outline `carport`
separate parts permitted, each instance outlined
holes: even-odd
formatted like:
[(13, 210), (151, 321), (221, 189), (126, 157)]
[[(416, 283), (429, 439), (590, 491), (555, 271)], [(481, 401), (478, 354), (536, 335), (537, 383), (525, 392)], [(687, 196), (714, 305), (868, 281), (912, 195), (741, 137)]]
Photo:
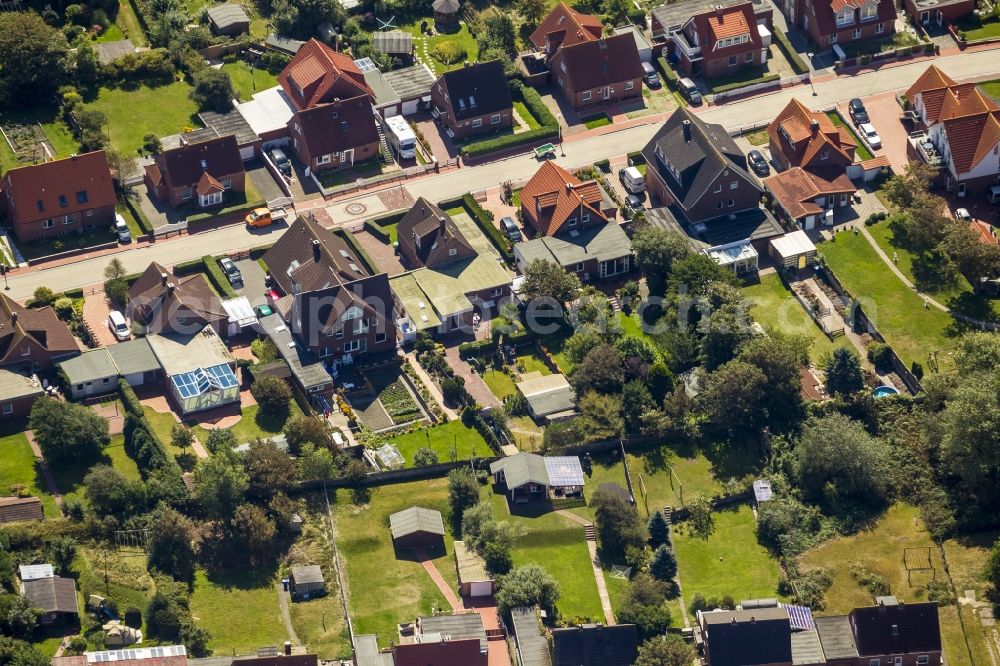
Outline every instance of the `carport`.
[(221, 305), (228, 315), (227, 326), (227, 337), (232, 337), (242, 332), (244, 329), (255, 326), (257, 322), (257, 318), (249, 301), (246, 297), (240, 297), (223, 301), (222, 300)]

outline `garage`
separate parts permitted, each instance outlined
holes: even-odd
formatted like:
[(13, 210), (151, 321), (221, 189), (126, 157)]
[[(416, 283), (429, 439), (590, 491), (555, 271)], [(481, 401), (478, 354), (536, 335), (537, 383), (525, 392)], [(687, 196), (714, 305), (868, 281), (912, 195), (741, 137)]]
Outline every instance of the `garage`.
[(420, 64), (405, 68), (388, 72), (383, 75), (386, 82), (392, 89), (397, 97), (401, 102), (401, 112), (403, 116), (410, 116), (419, 112), (421, 102), (429, 105), (431, 89), (435, 82), (435, 78), (426, 66)]
[(473, 550), (467, 547), (464, 541), (453, 541), (460, 593), (464, 597), (480, 597), (493, 595), (494, 590), (494, 583), (486, 569), (485, 562), (481, 556)]
[(130, 341), (121, 343), (108, 347), (108, 351), (119, 373), (132, 388), (156, 381), (159, 377), (161, 372), (161, 366), (154, 354), (146, 338), (139, 338)]
[(402, 107), (402, 115), (406, 116), (416, 114), (418, 111), (419, 99), (415, 99), (403, 102)]

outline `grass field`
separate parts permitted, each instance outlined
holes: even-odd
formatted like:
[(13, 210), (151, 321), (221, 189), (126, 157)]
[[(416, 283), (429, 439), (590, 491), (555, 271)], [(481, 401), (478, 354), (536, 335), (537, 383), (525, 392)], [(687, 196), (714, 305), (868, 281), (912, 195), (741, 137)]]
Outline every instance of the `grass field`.
[(456, 420), (444, 424), (422, 428), (390, 439), (390, 443), (396, 446), (405, 459), (407, 466), (413, 466), (413, 456), (418, 449), (429, 447), (437, 453), (440, 462), (454, 460), (467, 460), (474, 456), (483, 456), (492, 455), (491, 450), (484, 439), (476, 430), (468, 428), (460, 421)]
[(508, 418), (508, 427), (514, 436), (517, 447), (523, 451), (537, 451), (541, 448), (543, 441), (543, 428), (535, 424), (530, 416), (520, 416)]
[[(844, 614), (856, 607), (870, 605), (873, 601), (870, 593), (859, 585), (850, 573), (851, 563), (860, 562), (868, 569), (883, 576), (889, 584), (891, 594), (911, 602), (925, 601), (927, 596), (925, 585), (933, 578), (928, 572), (912, 571), (909, 582), (903, 561), (905, 548), (930, 548), (930, 560), (934, 567), (938, 579), (947, 578), (940, 556), (915, 507), (909, 505), (897, 504), (890, 508), (871, 529), (849, 536), (832, 539), (807, 552), (798, 559), (802, 569), (824, 568), (833, 575), (833, 583), (825, 595), (826, 605), (821, 614)], [(971, 664), (955, 606), (946, 606), (939, 609), (945, 662), (951, 664)], [(916, 553), (911, 553), (910, 557), (916, 559)]]
[[(585, 488), (588, 499), (593, 496), (594, 492), (604, 484), (608, 483), (618, 485), (627, 492), (628, 488), (626, 480), (624, 467), (619, 454), (614, 455), (594, 455), (592, 459), (592, 468), (590, 476), (585, 477), (586, 484)], [(595, 515), (592, 507), (589, 503), (585, 506), (572, 508), (571, 512), (593, 521)]]
[(745, 287), (742, 292), (753, 304), (750, 315), (766, 329), (772, 329), (787, 334), (805, 336), (811, 343), (809, 355), (811, 364), (817, 365), (837, 348), (854, 348), (844, 335), (831, 341), (802, 307), (791, 292), (784, 285), (777, 274), (760, 276), (759, 282)]
[(129, 2), (125, 1), (119, 3), (118, 14), (116, 18), (116, 24), (122, 33), (132, 41), (134, 46), (138, 47), (147, 45), (147, 40), (138, 19)]
[(972, 41), (1000, 36), (1000, 20), (995, 19), (985, 22), (973, 14), (954, 22), (960, 32), (964, 32), (967, 40)]
[(235, 91), (239, 94), (241, 101), (247, 101), (257, 92), (271, 88), (277, 85), (277, 76), (266, 69), (254, 68), (242, 60), (223, 64), (222, 70), (228, 73), (232, 81)]
[(222, 654), (241, 654), (254, 653), (259, 646), (281, 646), (288, 637), (281, 618), (278, 597), (275, 588), (276, 578), (272, 570), (244, 570), (223, 574), (208, 574), (202, 570), (197, 570), (190, 600), (191, 612), (196, 622), (211, 633), (210, 647), (214, 652)]
[(610, 117), (603, 113), (601, 114), (581, 119), (581, 120), (587, 129), (593, 129), (611, 124), (611, 120)]
[[(427, 37), (420, 32), (420, 20), (408, 25), (400, 26), (400, 29), (412, 33), (415, 52), (433, 72), (436, 77), (444, 72), (463, 67), (465, 62), (459, 62), (447, 65), (433, 57), (434, 47), (443, 42), (452, 41), (466, 51), (465, 61), (474, 62), (478, 59), (478, 45), (476, 40), (469, 31), (467, 26), (463, 23), (458, 31), (453, 33), (441, 32), (432, 37)], [(426, 52), (432, 55), (425, 59), (423, 47), (426, 43)], [(428, 23), (434, 23), (430, 19)]]
[(821, 243), (819, 249), (829, 266), (846, 289), (864, 304), (865, 311), (907, 366), (916, 361), (926, 365), (927, 353), (953, 344), (952, 337), (958, 332), (954, 320), (949, 314), (933, 308), (925, 308), (922, 298), (904, 285), (890, 270), (879, 257), (866, 239), (859, 234), (841, 233), (836, 236), (836, 240)]
[(914, 284), (922, 291), (929, 294), (938, 301), (966, 315), (985, 320), (995, 320), (1000, 314), (1000, 299), (989, 299), (974, 293), (971, 285), (965, 277), (959, 274), (953, 284), (943, 286), (932, 283), (935, 278), (935, 268), (897, 243), (894, 233), (888, 219), (867, 228), (885, 254), (890, 257), (897, 256), (896, 266)]
[(322, 658), (350, 658), (351, 654), (350, 638), (346, 623), (342, 620), (343, 612), (339, 596), (335, 593), (328, 593), (327, 595), (306, 601), (298, 601), (290, 604), (290, 614), (297, 636), (309, 649), (310, 653), (316, 653)]
[[(242, 417), (238, 422), (228, 429), (234, 434), (240, 443), (252, 441), (257, 438), (266, 438), (281, 433), (286, 421), (301, 415), (302, 411), (294, 399), (289, 404), (288, 418), (272, 417), (261, 413), (257, 405), (242, 407)], [(207, 429), (196, 425), (192, 430), (201, 443), (205, 443), (210, 433)], [(165, 441), (169, 442), (169, 431)]]
[(752, 132), (742, 135), (751, 145), (756, 146), (767, 145), (769, 141), (769, 137), (765, 128)]
[(189, 96), (192, 87), (185, 82), (179, 81), (165, 86), (151, 88), (144, 85), (132, 90), (101, 88), (97, 99), (85, 106), (103, 112), (108, 118), (106, 130), (113, 147), (125, 154), (133, 154), (142, 143), (142, 137), (147, 133), (153, 133), (160, 137), (181, 132), (199, 125), (194, 117), (198, 108)]
[(0, 432), (0, 494), (9, 495), (11, 485), (23, 485), (28, 493), (41, 499), (46, 517), (53, 518), (59, 517), (61, 514), (53, 498), (44, 489), (44, 481), (37, 473), (34, 456), (24, 432), (14, 431), (6, 424)]
[[(961, 536), (945, 541), (943, 545), (956, 595), (964, 595), (967, 590), (974, 590), (977, 602), (987, 601), (986, 593), (992, 588), (983, 575), (990, 548), (1000, 534), (994, 531)], [(992, 663), (998, 654), (990, 655), (991, 632), (990, 628), (984, 628), (975, 609), (967, 604), (959, 607), (972, 655), (972, 664)]]
[(529, 130), (539, 129), (541, 126), (535, 117), (530, 112), (526, 106), (522, 101), (513, 101), (513, 108), (518, 115), (524, 122)]
[(507, 397), (513, 395), (517, 392), (515, 381), (510, 375), (498, 370), (489, 370), (483, 373), (483, 379), (491, 391), (498, 399), (502, 400)]
[(683, 451), (683, 455), (666, 447), (645, 450), (633, 449), (626, 454), (638, 505), (644, 516), (648, 517), (653, 511), (662, 510), (664, 506), (680, 506), (698, 495), (709, 497), (721, 494), (722, 486), (713, 473), (711, 461), (701, 452)]
[(707, 540), (688, 534), (685, 524), (681, 523), (674, 528), (673, 537), (681, 583), (687, 601), (696, 593), (717, 597), (729, 595), (736, 599), (779, 597), (777, 587), (781, 574), (778, 563), (765, 548), (757, 542), (754, 517), (749, 505), (742, 505), (737, 508), (714, 512), (715, 530)]
[(109, 243), (117, 243), (117, 234), (108, 227), (92, 229), (83, 233), (70, 233), (62, 237), (57, 237), (43, 240), (24, 242), (20, 242), (16, 245), (24, 258), (30, 260), (62, 252), (87, 248)]
[[(339, 489), (332, 498), (336, 524), (338, 548), (346, 565), (344, 572), (348, 589), (349, 605), (356, 633), (375, 633), (382, 648), (398, 640), (396, 625), (403, 622), (411, 622), (419, 615), (429, 615), (434, 608), (446, 607), (446, 601), (419, 562), (415, 561), (411, 551), (395, 553), (388, 527), (388, 515), (414, 505), (446, 512), (448, 507), (447, 479), (435, 479), (373, 488), (369, 502), (360, 506), (352, 504), (349, 491)], [(448, 519), (445, 514), (445, 523), (449, 533), (445, 539), (446, 552), (430, 552), (443, 577), (455, 570)]]
[[(978, 87), (989, 96), (996, 100), (1000, 99), (1000, 79), (994, 79), (994, 80), (982, 82), (978, 84)], [(996, 25), (998, 26), (998, 30), (1000, 30), (1000, 21)]]

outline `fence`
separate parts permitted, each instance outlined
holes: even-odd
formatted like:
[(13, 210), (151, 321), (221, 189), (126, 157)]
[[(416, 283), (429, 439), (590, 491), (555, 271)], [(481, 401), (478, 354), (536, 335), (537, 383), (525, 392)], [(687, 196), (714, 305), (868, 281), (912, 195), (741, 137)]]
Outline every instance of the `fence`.
[(763, 82), (717, 93), (713, 95), (707, 95), (705, 98), (708, 103), (714, 104), (729, 98), (737, 96), (742, 96), (769, 90), (774, 90), (799, 84), (809, 80), (810, 75), (807, 73), (772, 81)]
[(187, 220), (162, 226), (154, 229), (153, 234), (153, 239), (165, 238), (174, 235), (179, 235), (187, 231), (188, 225)]
[[(735, 504), (739, 504), (750, 500), (753, 496), (752, 488), (736, 494), (711, 498), (711, 510), (715, 511)], [(671, 521), (683, 521), (689, 519), (691, 511), (689, 507), (684, 506), (674, 510), (671, 515)]]
[(435, 172), (443, 168), (450, 168), (458, 165), (458, 158), (453, 158), (442, 162), (435, 162), (430, 164), (418, 165), (401, 170), (378, 175), (368, 178), (359, 178), (353, 182), (331, 187), (324, 187), (315, 173), (311, 172), (310, 176), (326, 198), (330, 198), (343, 194), (361, 191), (375, 185), (385, 185), (404, 181), (414, 177), (421, 176), (429, 172)]
[(884, 61), (893, 60), (935, 52), (936, 46), (931, 43), (922, 43), (917, 45), (913, 45), (878, 53), (860, 55), (855, 57), (835, 61), (834, 66), (836, 71), (840, 72), (846, 69), (850, 69)]

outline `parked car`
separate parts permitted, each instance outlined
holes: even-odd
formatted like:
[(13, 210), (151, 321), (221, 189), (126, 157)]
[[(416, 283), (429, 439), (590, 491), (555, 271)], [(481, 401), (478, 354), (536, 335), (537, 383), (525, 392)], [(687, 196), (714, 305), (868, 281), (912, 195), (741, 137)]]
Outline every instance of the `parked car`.
[(115, 310), (110, 312), (108, 320), (108, 326), (118, 341), (124, 341), (131, 338), (131, 332), (123, 315), (120, 311)]
[(858, 98), (854, 98), (849, 101), (848, 107), (850, 116), (856, 126), (864, 123), (869, 123), (870, 121), (867, 111), (861, 99)]
[(637, 194), (645, 191), (646, 186), (644, 177), (636, 167), (627, 167), (619, 170), (619, 178), (623, 186), (628, 193)]
[(877, 150), (881, 148), (881, 139), (874, 127), (869, 123), (863, 123), (858, 126), (863, 142), (872, 150)]
[(222, 257), (218, 262), (220, 266), (230, 283), (234, 286), (238, 285), (242, 286), (243, 280), (241, 272), (232, 260), (227, 257)]
[(522, 239), (522, 235), (514, 220), (510, 216), (506, 216), (501, 219), (501, 228), (507, 238), (513, 242), (520, 242)]
[(265, 227), (271, 225), (273, 221), (271, 211), (265, 207), (255, 209), (245, 217), (245, 223), (247, 227), (256, 228)]
[(748, 162), (755, 173), (761, 176), (765, 176), (769, 174), (770, 169), (767, 161), (759, 150), (750, 150), (747, 156), (748, 158)]
[(659, 88), (662, 84), (659, 76), (652, 64), (647, 62), (642, 62), (643, 74), (642, 78), (649, 88)]
[(279, 146), (270, 149), (269, 153), (271, 159), (283, 175), (290, 177), (291, 175), (291, 164), (288, 158)]
[(626, 206), (633, 211), (641, 211), (644, 207), (644, 199), (641, 194), (629, 193), (625, 202)]
[(685, 77), (678, 80), (678, 88), (683, 97), (692, 105), (697, 106), (702, 103), (702, 97), (700, 92), (694, 82), (690, 79)]
[(131, 234), (126, 222), (121, 214), (117, 213), (115, 215), (115, 230), (117, 234), (119, 242), (124, 243), (130, 243), (132, 240)]
[(964, 208), (957, 208), (955, 211), (955, 220), (966, 223), (971, 222), (972, 218), (968, 210)]

